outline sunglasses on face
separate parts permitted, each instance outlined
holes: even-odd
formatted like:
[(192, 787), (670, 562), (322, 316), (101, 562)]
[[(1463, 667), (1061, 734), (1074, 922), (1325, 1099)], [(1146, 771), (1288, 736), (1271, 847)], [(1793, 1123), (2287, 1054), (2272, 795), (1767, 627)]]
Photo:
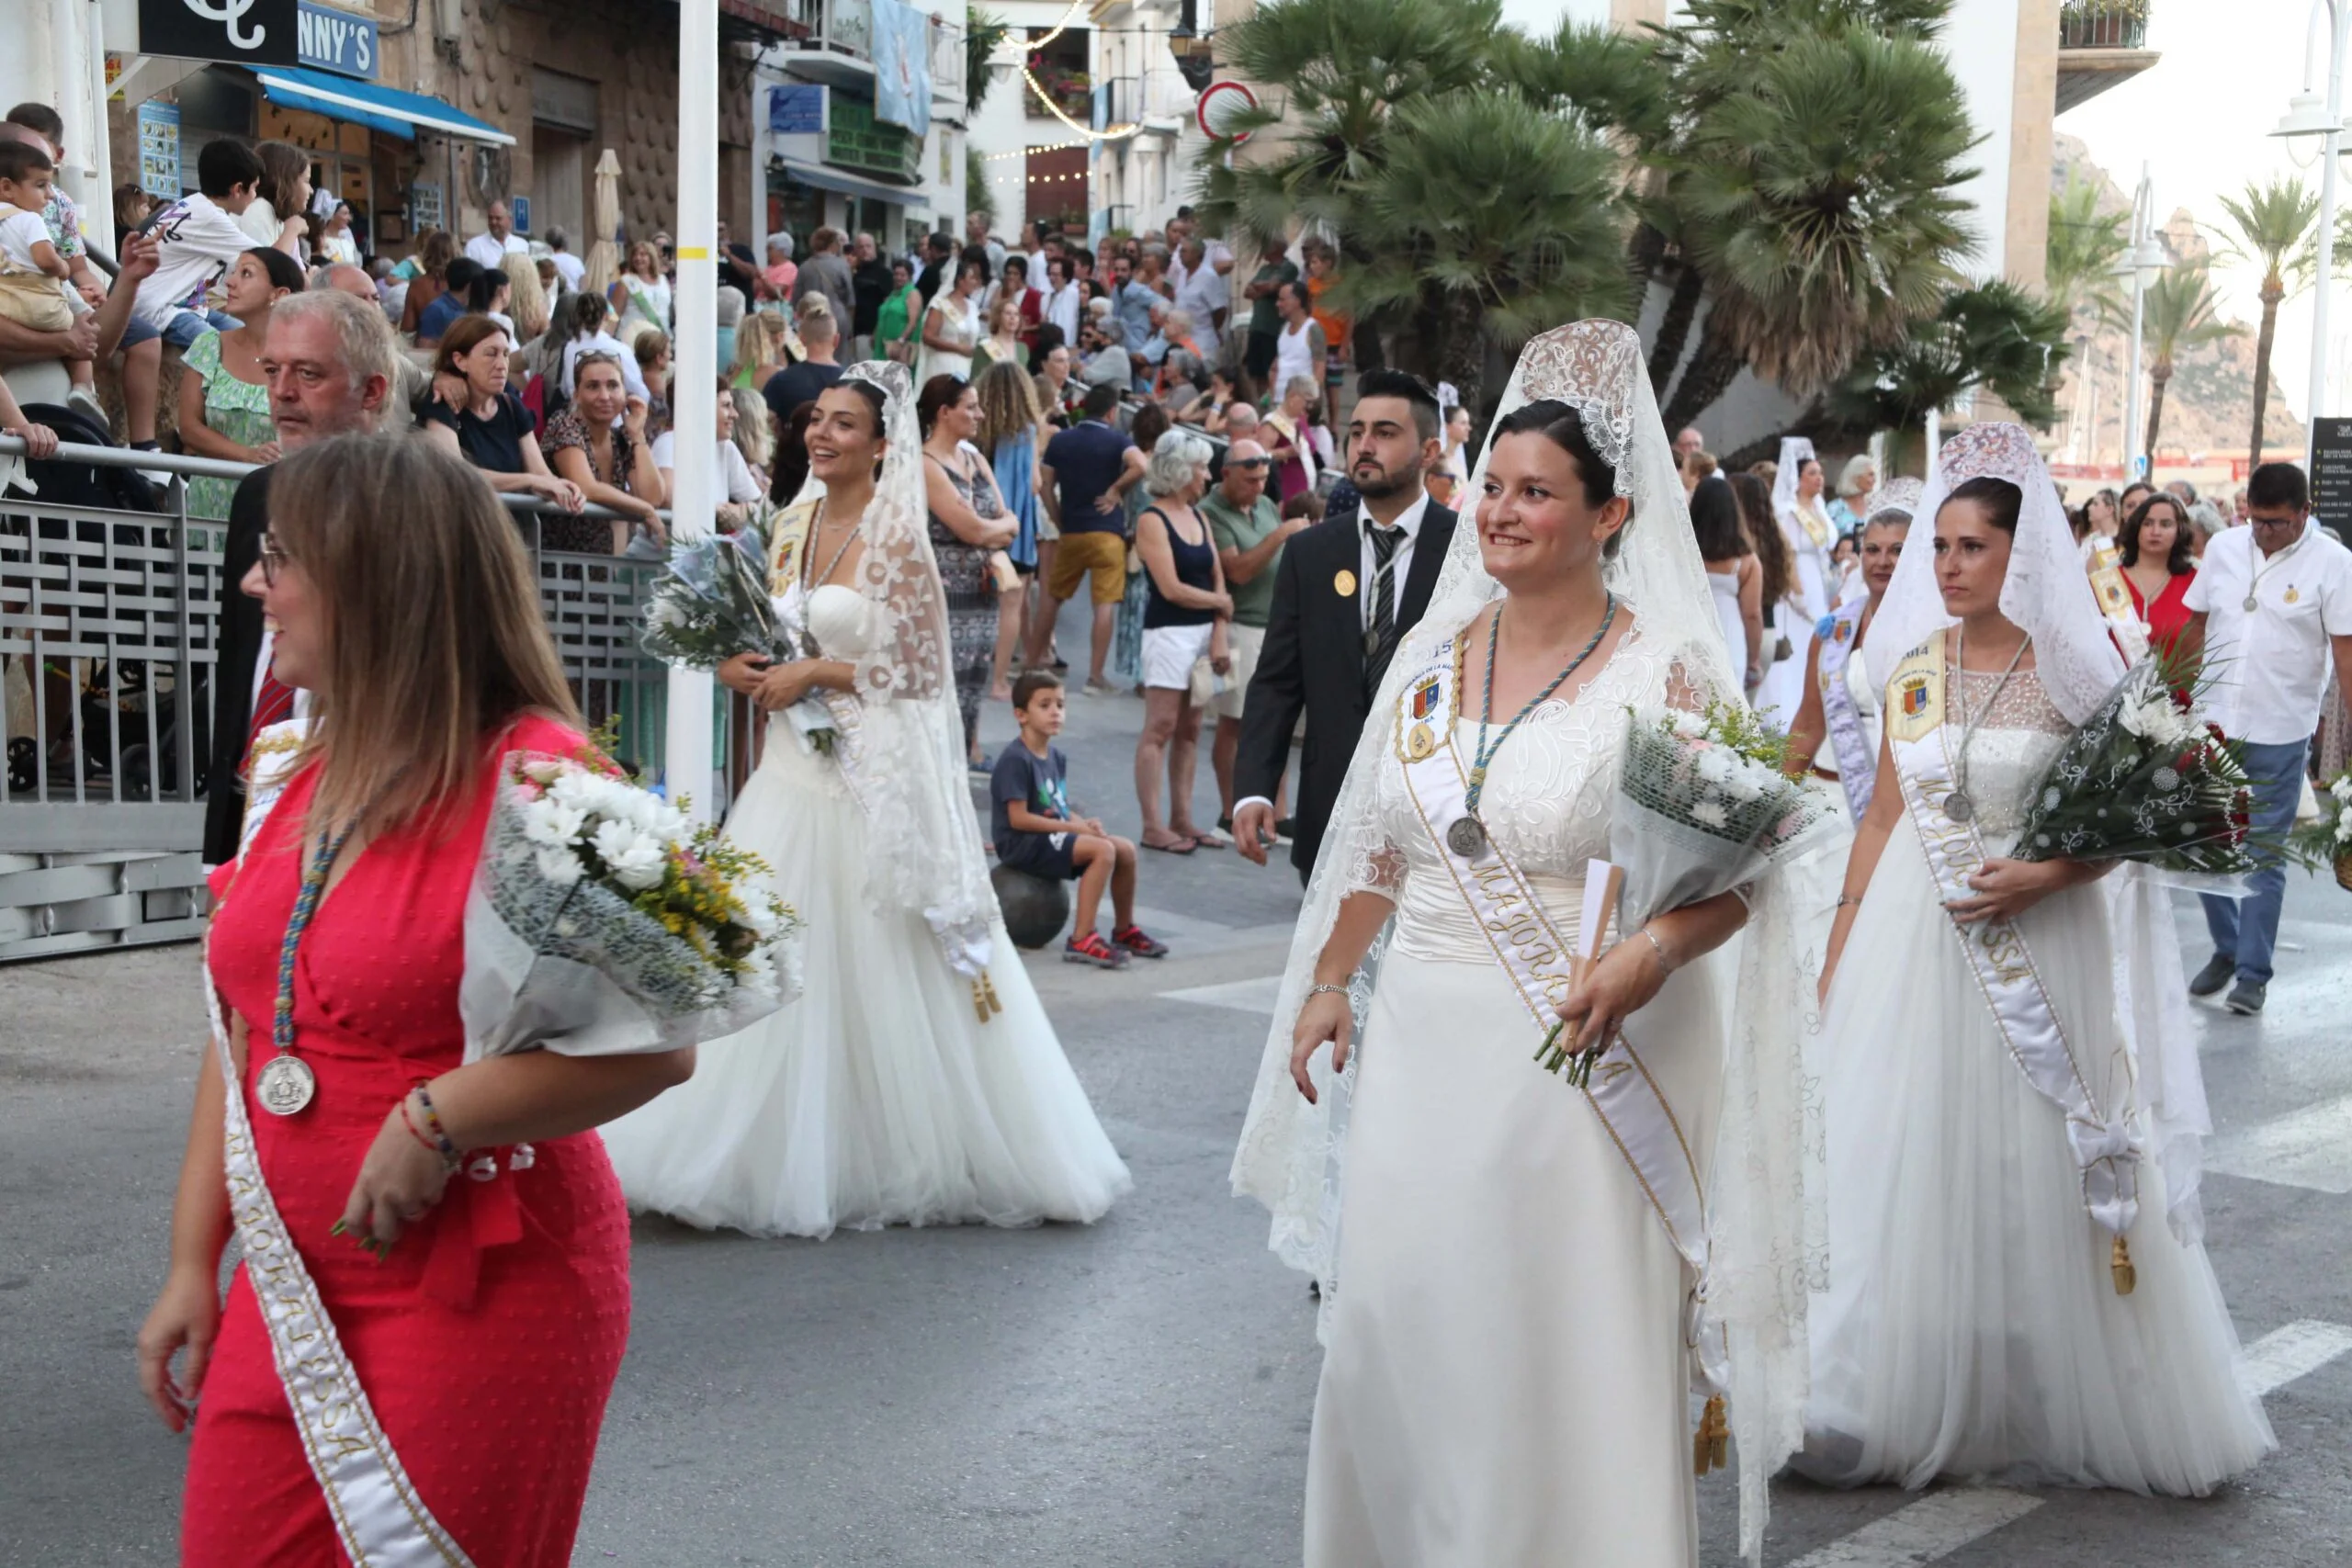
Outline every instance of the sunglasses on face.
[(1247, 470), (1254, 470), (1267, 467), (1271, 459), (1264, 457), (1255, 457), (1247, 459), (1228, 459), (1224, 467)]

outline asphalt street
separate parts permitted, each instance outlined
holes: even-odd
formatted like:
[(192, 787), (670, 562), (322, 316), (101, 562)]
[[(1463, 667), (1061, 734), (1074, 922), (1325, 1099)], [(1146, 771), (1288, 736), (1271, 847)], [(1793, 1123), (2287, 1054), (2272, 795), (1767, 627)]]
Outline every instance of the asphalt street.
[[(1305, 1284), (1267, 1253), (1261, 1211), (1229, 1196), (1226, 1177), (1299, 899), (1295, 876), (1210, 852), (1144, 858), (1143, 904), (1172, 955), (1111, 975), (1031, 954), (1030, 966), (1076, 1068), (1136, 1179), (1136, 1191), (1096, 1226), (848, 1233), (823, 1243), (761, 1241), (640, 1219), (636, 1228), (634, 1331), (606, 1425), (575, 1561), (662, 1567), (1073, 1564), (1144, 1568), (1268, 1568), (1297, 1562), (1306, 1447), (1318, 1360)], [(2257, 1021), (2197, 1012), (2217, 1129), (2207, 1187), (2211, 1252), (2283, 1447), (2247, 1480), (2206, 1501), (1984, 1488), (1829, 1493), (1795, 1482), (1779, 1485), (1767, 1562), (1811, 1568), (1957, 1565), (2320, 1568), (2352, 1562), (2352, 1293), (2345, 1250), (2352, 1168), (2352, 901), (2330, 885), (2296, 879), (2268, 1014)], [(202, 1023), (194, 952), (185, 946), (0, 968), (0, 1564), (169, 1562), (184, 1453), (138, 1398), (130, 1346), (164, 1268), (167, 1218)], [(1134, 831), (1131, 750), (1142, 705), (1127, 696), (1072, 700), (1071, 787), (1079, 807)], [(1706, 1564), (1735, 1562), (1732, 1488), (1720, 1474), (1701, 1483)], [(2181, 923), (2192, 968), (2204, 955), (2201, 923), (2184, 898)], [(993, 744), (1010, 737), (1008, 710), (992, 705), (984, 721)], [(1200, 820), (1216, 815), (1204, 751)]]

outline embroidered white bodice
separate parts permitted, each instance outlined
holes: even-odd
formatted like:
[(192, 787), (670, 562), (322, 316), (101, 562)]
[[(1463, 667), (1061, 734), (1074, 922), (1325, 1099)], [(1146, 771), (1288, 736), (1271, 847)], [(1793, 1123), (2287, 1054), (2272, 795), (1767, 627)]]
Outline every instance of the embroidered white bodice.
[(1966, 751), (1967, 791), (1976, 809), (1976, 822), (1989, 847), (2005, 850), (2021, 827), (2031, 793), (2074, 729), (2050, 701), (2035, 671), (2020, 668), (2002, 689), (2000, 672), (1951, 671), (1946, 713), (1947, 744), (1957, 764), (1961, 739), (1966, 720), (1980, 719)]
[[(1637, 627), (1573, 702), (1553, 698), (1533, 710), (1491, 759), (1477, 814), (1494, 840), (1526, 874), (1563, 938), (1575, 940), (1586, 862), (1608, 856), (1611, 817), (1630, 710), (1665, 704), (1677, 664), (1668, 652), (1644, 638)], [(1393, 737), (1396, 715), (1392, 711), (1372, 716), (1389, 731), (1379, 753), (1374, 807), (1377, 835), (1344, 848), (1362, 857), (1351, 874), (1354, 886), (1377, 887), (1398, 901), (1397, 947), (1423, 957), (1492, 964), (1492, 950), (1476, 928), (1409, 791)], [(1468, 717), (1457, 719), (1453, 742), (1465, 774), (1476, 756), (1481, 694), (1467, 694)], [(1506, 714), (1489, 727), (1490, 740), (1510, 719)]]

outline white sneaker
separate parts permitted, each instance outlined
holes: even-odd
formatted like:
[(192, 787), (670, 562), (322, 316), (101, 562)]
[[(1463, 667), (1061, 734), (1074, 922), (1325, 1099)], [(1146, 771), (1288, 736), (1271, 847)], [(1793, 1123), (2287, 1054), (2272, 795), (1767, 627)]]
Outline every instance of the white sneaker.
[(78, 405), (90, 414), (94, 420), (103, 427), (110, 427), (109, 417), (102, 402), (92, 389), (77, 385), (72, 388), (68, 395), (68, 404)]

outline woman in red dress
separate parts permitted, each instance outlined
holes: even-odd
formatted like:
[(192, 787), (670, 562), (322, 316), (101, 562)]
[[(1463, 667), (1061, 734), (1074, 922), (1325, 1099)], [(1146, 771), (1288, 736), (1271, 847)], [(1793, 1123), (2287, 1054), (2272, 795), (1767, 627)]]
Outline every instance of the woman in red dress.
[[(584, 745), (520, 545), (488, 485), (456, 456), (399, 436), (345, 436), (308, 446), (272, 470), (271, 531), (245, 583), (274, 622), (276, 673), (313, 694), (312, 720), (285, 784), (236, 863), (218, 872), (209, 958), (241, 1098), (225, 1105), (220, 1052), (207, 1052), (175, 1208), (170, 1274), (138, 1340), (141, 1385), (168, 1428), (195, 1427), (182, 1513), (182, 1562), (199, 1566), (394, 1561), (555, 1568), (569, 1562), (604, 1409), (624, 1350), (629, 1307), (627, 1212), (595, 1128), (690, 1074), (693, 1052), (577, 1058), (535, 1050), (463, 1064), (464, 914), (505, 752), (575, 752)], [(246, 1251), (222, 1307), (217, 1266), (233, 1221)], [(290, 1037), (272, 1021), (290, 998)]]
[(2169, 492), (2156, 491), (2144, 497), (2124, 523), (2118, 538), (2120, 567), (2141, 620), (2149, 627), (2152, 644), (2160, 650), (2169, 650), (2188, 624), (2190, 614), (2184, 598), (2198, 568), (2192, 549), (2193, 532), (2182, 502)]

